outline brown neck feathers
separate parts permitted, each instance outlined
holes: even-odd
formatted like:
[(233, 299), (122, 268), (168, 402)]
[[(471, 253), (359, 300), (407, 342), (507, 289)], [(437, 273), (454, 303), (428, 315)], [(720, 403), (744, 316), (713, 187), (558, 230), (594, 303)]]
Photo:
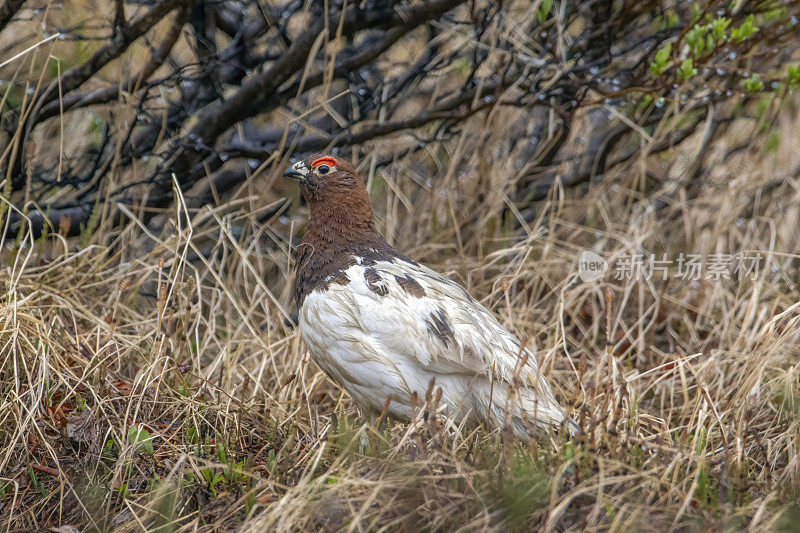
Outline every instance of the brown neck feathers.
[(383, 240), (375, 228), (373, 213), (367, 191), (362, 185), (360, 189), (342, 190), (330, 190), (321, 195), (306, 195), (310, 211), (310, 218), (303, 239), (304, 243), (320, 245), (328, 245), (336, 247), (347, 246), (360, 243), (377, 238)]
[(355, 183), (336, 184), (329, 181), (324, 188), (302, 190), (310, 208), (310, 219), (306, 227), (301, 243), (296, 250), (297, 273), (294, 288), (297, 305), (301, 306), (306, 295), (315, 290), (327, 288), (332, 283), (346, 284), (350, 282), (345, 271), (355, 264), (370, 265), (378, 261), (410, 260), (389, 245), (375, 227), (368, 192), (359, 178), (354, 175)]

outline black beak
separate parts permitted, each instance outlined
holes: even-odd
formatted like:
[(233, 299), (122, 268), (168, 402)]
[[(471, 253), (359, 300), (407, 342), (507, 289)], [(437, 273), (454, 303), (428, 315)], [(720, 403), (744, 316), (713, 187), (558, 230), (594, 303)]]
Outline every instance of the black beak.
[(282, 177), (295, 179), (302, 180), (306, 178), (308, 172), (303, 162), (298, 162), (288, 167), (284, 172)]

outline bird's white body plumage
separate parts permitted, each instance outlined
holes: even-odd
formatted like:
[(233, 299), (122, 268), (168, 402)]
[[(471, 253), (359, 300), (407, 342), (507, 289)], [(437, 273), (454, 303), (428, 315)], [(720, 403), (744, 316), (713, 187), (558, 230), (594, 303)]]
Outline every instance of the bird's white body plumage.
[[(454, 420), (469, 418), (499, 429), (509, 424), (517, 435), (526, 435), (535, 428), (562, 424), (566, 417), (540, 373), (534, 356), (487, 310), (454, 281), (424, 266), (404, 261), (380, 261), (367, 265), (358, 259), (345, 270), (346, 282), (333, 283), (307, 293), (299, 311), (299, 330), (315, 362), (333, 379), (344, 387), (361, 407), (380, 412), (390, 394), (389, 414), (404, 418), (411, 417), (411, 395), (415, 392), (423, 399), (432, 377), (442, 390), (442, 399)], [(407, 275), (414, 284), (411, 291), (402, 283)]]

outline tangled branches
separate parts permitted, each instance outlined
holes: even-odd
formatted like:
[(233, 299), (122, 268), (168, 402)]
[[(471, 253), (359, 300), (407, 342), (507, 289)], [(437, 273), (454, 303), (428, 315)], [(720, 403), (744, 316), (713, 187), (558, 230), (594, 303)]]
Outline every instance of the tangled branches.
[[(768, 92), (788, 93), (800, 74), (784, 68), (795, 52), (798, 5), (762, 2), (730, 7), (725, 1), (686, 6), (640, 0), (573, 2), (544, 1), (501, 3), (458, 0), (428, 0), (404, 3), (384, 0), (350, 3), (170, 0), (114, 3), (112, 15), (78, 19), (64, 7), (43, 18), (32, 2), (8, 0), (0, 8), (1, 32), (21, 34), (38, 25), (60, 36), (44, 45), (33, 37), (15, 45), (35, 47), (6, 63), (1, 74), (7, 81), (2, 107), (4, 197), (11, 202), (7, 231), (17, 232), (26, 220), (37, 234), (60, 228), (68, 236), (90, 229), (99, 211), (113, 216), (118, 205), (127, 205), (146, 222), (172, 202), (175, 182), (183, 190), (200, 188), (190, 199), (201, 204), (279, 166), (288, 155), (330, 150), (356, 151), (390, 137), (393, 141), (376, 166), (420, 150), (444, 148), (466, 125), (502, 108), (517, 109), (516, 119), (507, 125), (507, 153), (519, 175), (512, 196), (524, 212), (556, 183), (572, 187), (629, 162), (646, 141), (649, 155), (671, 148), (707, 123), (707, 138), (744, 108), (740, 105)], [(65, 147), (65, 123), (90, 123), (87, 142)], [(473, 146), (481, 147), (481, 135), (474, 135)]]

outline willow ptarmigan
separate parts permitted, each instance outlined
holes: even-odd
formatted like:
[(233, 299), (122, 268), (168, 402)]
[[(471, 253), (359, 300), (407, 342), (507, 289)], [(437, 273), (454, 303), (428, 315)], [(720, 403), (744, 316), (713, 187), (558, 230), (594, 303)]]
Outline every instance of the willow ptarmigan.
[[(382, 409), (390, 395), (388, 414), (407, 419), (412, 415), (412, 393), (423, 397), (432, 378), (440, 389), (450, 418), (485, 423), (492, 429), (509, 425), (518, 436), (525, 436), (535, 429), (566, 424), (572, 432), (575, 424), (566, 417), (537, 366), (534, 356), (484, 307), (456, 282), (410, 259), (388, 244), (375, 227), (368, 191), (352, 165), (338, 157), (315, 156), (291, 165), (283, 176), (296, 179), (310, 210), (310, 219), (296, 251), (296, 274), (294, 292), (298, 305), (299, 331), (317, 365), (348, 392), (361, 408), (373, 413)], [(515, 377), (519, 390), (514, 392)]]

